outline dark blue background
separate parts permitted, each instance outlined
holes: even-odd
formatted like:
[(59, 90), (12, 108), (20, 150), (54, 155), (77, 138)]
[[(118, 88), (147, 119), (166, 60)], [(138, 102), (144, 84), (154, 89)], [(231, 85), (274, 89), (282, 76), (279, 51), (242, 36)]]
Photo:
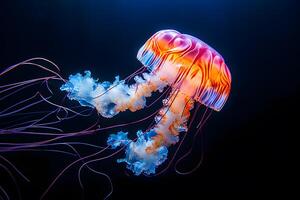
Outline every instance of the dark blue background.
[[(112, 177), (115, 185), (114, 199), (136, 199), (140, 197), (161, 199), (162, 197), (173, 198), (185, 197), (189, 199), (199, 199), (207, 195), (239, 196), (258, 195), (258, 191), (270, 194), (279, 194), (290, 188), (286, 185), (290, 175), (285, 169), (290, 164), (288, 157), (290, 147), (289, 142), (295, 118), (291, 116), (298, 107), (299, 95), (299, 58), (297, 29), (299, 25), (295, 1), (249, 0), (244, 1), (226, 0), (203, 1), (191, 0), (180, 1), (144, 0), (77, 1), (65, 0), (42, 1), (38, 0), (27, 0), (23, 1), (0, 1), (0, 69), (31, 57), (45, 57), (55, 62), (60, 66), (65, 77), (72, 73), (81, 72), (86, 69), (90, 69), (94, 75), (102, 80), (112, 80), (115, 75), (126, 76), (141, 66), (135, 57), (139, 48), (156, 31), (169, 28), (198, 37), (216, 49), (224, 57), (232, 75), (232, 91), (228, 101), (221, 113), (215, 113), (206, 126), (205, 140), (206, 146), (205, 163), (197, 172), (183, 177), (171, 172), (155, 178), (141, 178), (122, 176)], [(53, 174), (38, 167), (38, 161), (33, 161), (28, 168), (35, 167), (46, 175), (47, 179), (35, 177), (42, 180), (43, 184), (35, 183), (22, 189), (25, 199), (38, 198)], [(57, 198), (75, 197), (82, 198), (73, 190), (78, 188), (74, 180), (65, 178), (56, 192)], [(99, 181), (93, 180), (88, 185), (103, 184)], [(114, 160), (108, 160), (112, 166), (116, 165)], [(124, 168), (118, 166), (113, 172)], [(196, 153), (192, 159), (199, 159)]]

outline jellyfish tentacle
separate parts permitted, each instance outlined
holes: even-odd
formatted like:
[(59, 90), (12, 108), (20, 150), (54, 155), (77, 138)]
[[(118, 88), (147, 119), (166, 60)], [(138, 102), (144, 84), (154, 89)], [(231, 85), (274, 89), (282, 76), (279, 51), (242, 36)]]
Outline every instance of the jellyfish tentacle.
[(4, 165), (0, 163), (0, 170), (1, 168), (5, 170), (13, 182), (16, 188), (18, 198), (21, 199), (21, 195), (19, 186), (16, 179), (11, 171)]
[[(154, 131), (158, 134), (152, 138), (156, 139), (153, 147), (160, 146), (161, 144), (169, 146), (178, 142), (178, 136), (180, 132), (187, 132), (187, 122), (190, 115), (190, 111), (193, 107), (194, 103), (189, 97), (178, 91), (173, 91), (170, 95), (168, 103), (161, 109), (157, 118), (160, 119), (154, 128)], [(166, 108), (168, 111), (164, 115)]]
[[(104, 176), (109, 182), (110, 186), (110, 190), (108, 194), (107, 193), (104, 199), (106, 199), (112, 194), (113, 190), (113, 185), (110, 177), (105, 173), (99, 171), (92, 168), (86, 163), (82, 160), (83, 164), (84, 165), (81, 165), (78, 171), (78, 176), (77, 174), (78, 178), (79, 184), (82, 190), (84, 189), (83, 183), (81, 177), (81, 172), (84, 166), (86, 165), (89, 170), (98, 175)], [(67, 144), (75, 153), (78, 157), (80, 160), (82, 157), (78, 151), (70, 144)]]
[[(188, 132), (185, 132), (181, 138), (181, 140), (176, 148), (175, 152), (174, 153), (170, 159), (170, 160), (165, 168), (159, 171), (159, 172), (154, 175), (155, 176), (157, 176), (163, 173), (167, 170), (168, 170), (171, 165), (173, 162), (178, 153), (186, 139), (187, 135)], [(192, 117), (189, 122), (188, 129), (188, 131), (191, 127), (201, 106), (201, 104), (198, 104), (196, 107), (196, 108)], [(176, 167), (176, 162), (175, 165)]]
[(4, 198), (1, 196), (3, 195), (0, 195), (0, 196), (2, 200), (2, 197), (3, 199), (9, 200), (10, 199), (7, 193), (4, 188), (0, 185), (0, 191), (4, 196)]
[(126, 146), (125, 158), (117, 160), (119, 162), (124, 162), (127, 164), (127, 168), (133, 171), (135, 175), (145, 174), (147, 175), (154, 174), (157, 167), (163, 163), (167, 159), (168, 151), (167, 147), (177, 143), (179, 139), (178, 136), (180, 132), (187, 132), (187, 122), (190, 115), (190, 111), (193, 107), (194, 101), (184, 94), (177, 90), (173, 90), (168, 98), (164, 100), (165, 104), (163, 108), (159, 112), (159, 113), (155, 118), (157, 124), (153, 128), (146, 132), (138, 131), (137, 134), (137, 140), (133, 141), (127, 138), (127, 133), (121, 132), (115, 134), (111, 134), (107, 141), (107, 142), (112, 148), (116, 148), (119, 146)]
[(162, 92), (163, 88), (167, 86), (167, 82), (161, 79), (160, 77), (153, 74), (143, 73), (143, 76), (135, 76), (134, 79), (136, 83), (131, 85), (127, 85), (124, 80), (120, 80), (118, 75), (115, 77), (115, 81), (112, 83), (105, 81), (101, 83), (91, 77), (91, 71), (85, 71), (85, 76), (78, 73), (69, 77), (69, 81), (63, 85), (62, 85), (60, 89), (68, 92), (68, 98), (72, 100), (77, 100), (80, 104), (84, 106), (95, 107), (99, 113), (104, 117), (110, 118), (123, 111), (128, 110), (133, 112), (141, 109), (146, 106), (146, 97), (150, 97), (152, 93), (158, 90)]
[[(61, 75), (59, 73), (60, 69), (59, 68), (56, 64), (49, 60), (42, 58), (32, 58), (16, 64), (11, 66), (7, 68), (1, 72), (0, 73), (0, 77), (4, 75), (13, 70), (22, 66), (34, 66), (43, 70), (51, 73), (55, 75), (58, 79), (63, 81), (64, 83), (65, 81), (65, 79), (61, 77)], [(55, 68), (58, 72), (54, 71), (55, 70), (49, 69), (49, 68), (37, 63), (31, 61), (42, 60), (47, 62), (54, 66)]]
[[(211, 111), (207, 114), (208, 109), (206, 109), (199, 123), (198, 124), (196, 132), (193, 137), (192, 144), (187, 152), (179, 158), (178, 159), (175, 163), (175, 166), (174, 166), (176, 173), (180, 174), (181, 175), (185, 175), (189, 174), (193, 172), (199, 168), (203, 162), (204, 158), (204, 137), (203, 139), (204, 134), (202, 133), (201, 132), (202, 128), (211, 115), (212, 113), (212, 111)], [(180, 171), (178, 168), (178, 166), (180, 162), (191, 154), (195, 144), (196, 140), (196, 139), (199, 134), (201, 134), (201, 140), (200, 138), (201, 144), (201, 153), (200, 158), (198, 162), (195, 167), (188, 171)]]

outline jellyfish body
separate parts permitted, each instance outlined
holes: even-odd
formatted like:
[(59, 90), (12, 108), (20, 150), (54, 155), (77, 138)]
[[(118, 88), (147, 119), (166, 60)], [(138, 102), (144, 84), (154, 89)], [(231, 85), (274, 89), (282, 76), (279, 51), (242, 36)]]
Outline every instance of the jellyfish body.
[(68, 92), (68, 98), (79, 101), (81, 105), (86, 106), (95, 107), (100, 115), (107, 117), (112, 117), (120, 112), (127, 110), (134, 111), (144, 108), (146, 104), (146, 98), (156, 91), (162, 92), (168, 86), (170, 89), (169, 97), (163, 100), (163, 105), (155, 119), (156, 124), (147, 131), (137, 131), (137, 138), (134, 140), (128, 139), (128, 133), (122, 131), (116, 134), (111, 134), (106, 142), (113, 148), (121, 146), (126, 146), (125, 157), (117, 161), (127, 163), (127, 168), (133, 171), (135, 175), (145, 174), (147, 175), (156, 173), (156, 168), (166, 160), (168, 155), (168, 147), (179, 142), (179, 133), (188, 131), (187, 125), (190, 114), (190, 110), (194, 108), (194, 103), (199, 103), (216, 111), (220, 111), (224, 105), (229, 95), (231, 84), (231, 76), (222, 56), (209, 46), (200, 40), (192, 36), (180, 33), (174, 30), (163, 30), (154, 34), (140, 49), (137, 55), (137, 59), (148, 69), (149, 73), (143, 73), (142, 77), (138, 76), (134, 77), (136, 84), (128, 85), (117, 76), (113, 83), (107, 82), (99, 82), (91, 77), (91, 73), (87, 70), (84, 75), (78, 74), (70, 76), (68, 82), (61, 86), (61, 90)]

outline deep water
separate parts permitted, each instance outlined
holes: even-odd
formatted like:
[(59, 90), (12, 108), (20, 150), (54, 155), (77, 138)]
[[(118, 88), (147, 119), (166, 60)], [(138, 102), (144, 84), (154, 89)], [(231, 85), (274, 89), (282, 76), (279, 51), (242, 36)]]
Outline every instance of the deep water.
[[(182, 176), (175, 173), (173, 167), (159, 177), (135, 177), (124, 166), (116, 163), (116, 157), (99, 163), (103, 169), (110, 174), (114, 185), (113, 199), (206, 199), (215, 195), (244, 198), (250, 196), (289, 194), (289, 180), (291, 176), (289, 155), (292, 148), (291, 135), (296, 133), (292, 127), (297, 125), (294, 115), (298, 106), (300, 80), (298, 75), (299, 69), (298, 31), (299, 22), (296, 1), (247, 0), (243, 1), (227, 0), (202, 1), (192, 0), (177, 1), (147, 0), (115, 0), (50, 1), (28, 0), (24, 1), (0, 1), (0, 71), (13, 64), (32, 57), (46, 57), (61, 66), (63, 77), (88, 70), (101, 81), (113, 81), (117, 74), (122, 79), (142, 66), (136, 59), (137, 51), (152, 34), (161, 29), (174, 29), (197, 37), (216, 49), (224, 58), (231, 72), (232, 78), (232, 90), (227, 103), (220, 112), (214, 112), (204, 128), (203, 137), (199, 137), (191, 157), (181, 164), (181, 168), (192, 168), (199, 159), (202, 151), (204, 151), (204, 162), (198, 170), (190, 175)], [(26, 183), (22, 180), (18, 179), (23, 199), (38, 199), (46, 187), (57, 173), (72, 160), (46, 153), (13, 153), (4, 155), (32, 179), (32, 183)], [(86, 171), (84, 178), (86, 189), (83, 194), (80, 190), (77, 179), (77, 169), (73, 168), (56, 185), (47, 198), (52, 199), (96, 199), (102, 197), (108, 187), (106, 180)], [(101, 123), (123, 122), (128, 119), (135, 120), (150, 114), (152, 110), (145, 109), (136, 113), (126, 112), (112, 120), (101, 119)], [(17, 199), (14, 185), (6, 175), (4, 170), (0, 169), (0, 186), (5, 187), (12, 199)], [(105, 131), (101, 136), (84, 139), (101, 143), (110, 133)], [(133, 136), (136, 130), (145, 128), (148, 124), (141, 124), (127, 129)], [(204, 149), (200, 148), (203, 139)], [(158, 104), (155, 108), (159, 108), (162, 104)]]

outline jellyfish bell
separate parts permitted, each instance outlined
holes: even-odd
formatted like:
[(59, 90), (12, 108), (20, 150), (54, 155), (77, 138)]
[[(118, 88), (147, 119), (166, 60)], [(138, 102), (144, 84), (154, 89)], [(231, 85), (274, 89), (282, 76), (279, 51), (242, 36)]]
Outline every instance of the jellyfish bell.
[(140, 49), (136, 58), (153, 73), (157, 74), (163, 80), (167, 80), (168, 84), (177, 89), (181, 92), (213, 110), (220, 111), (224, 105), (229, 95), (231, 84), (231, 76), (229, 70), (220, 54), (212, 48), (199, 39), (189, 35), (180, 33), (174, 30), (163, 30), (154, 34)]

